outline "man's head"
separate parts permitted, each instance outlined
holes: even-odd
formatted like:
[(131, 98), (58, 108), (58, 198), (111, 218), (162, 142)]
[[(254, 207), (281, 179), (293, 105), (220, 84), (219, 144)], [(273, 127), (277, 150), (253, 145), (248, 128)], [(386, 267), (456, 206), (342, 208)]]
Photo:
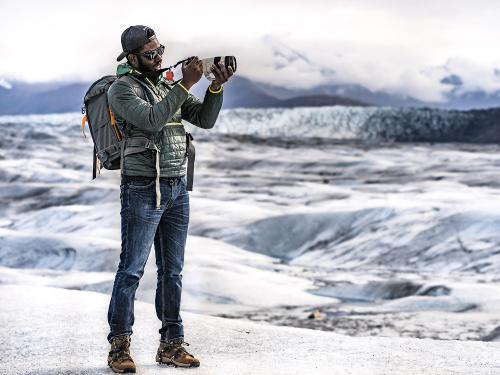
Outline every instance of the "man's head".
[(121, 41), (123, 52), (118, 56), (117, 61), (119, 61), (126, 57), (128, 62), (136, 69), (142, 72), (153, 72), (161, 69), (162, 59), (162, 55), (164, 48), (160, 44), (155, 35), (153, 29), (142, 25), (137, 25), (135, 26), (131, 26), (122, 33)]

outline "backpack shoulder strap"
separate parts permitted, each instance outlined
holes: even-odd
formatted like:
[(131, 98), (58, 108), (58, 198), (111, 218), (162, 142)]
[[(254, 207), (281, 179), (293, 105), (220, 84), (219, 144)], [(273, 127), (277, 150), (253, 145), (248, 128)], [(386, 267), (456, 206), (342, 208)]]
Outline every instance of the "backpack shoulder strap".
[[(121, 147), (121, 173), (124, 174), (124, 157), (136, 153), (149, 149), (155, 152), (155, 160), (156, 178), (155, 182), (156, 198), (156, 207), (159, 208), (161, 200), (160, 183), (160, 168), (159, 161), (160, 155), (160, 150), (153, 141), (145, 137), (126, 137), (122, 140)], [(129, 83), (133, 88), (138, 96), (142, 99), (151, 103), (154, 103), (154, 99), (152, 99), (149, 91), (142, 82), (130, 75), (124, 75), (118, 79), (120, 79)]]
[(137, 95), (137, 96), (146, 101), (151, 102), (152, 98), (148, 95), (148, 91), (143, 83), (138, 79), (130, 75), (125, 75), (118, 78), (119, 79), (125, 81), (131, 85), (135, 91)]

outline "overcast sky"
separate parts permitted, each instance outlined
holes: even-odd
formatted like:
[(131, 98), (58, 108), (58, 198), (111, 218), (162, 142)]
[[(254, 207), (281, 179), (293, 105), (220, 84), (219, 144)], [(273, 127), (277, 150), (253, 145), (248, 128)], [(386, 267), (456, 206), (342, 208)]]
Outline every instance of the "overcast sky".
[(232, 54), (238, 58), (238, 74), (254, 79), (291, 87), (306, 87), (323, 83), (359, 83), (373, 90), (381, 89), (427, 100), (438, 100), (452, 87), (439, 81), (453, 74), (460, 76), (463, 90), (479, 88), (489, 91), (500, 89), (500, 21), (500, 1), (489, 0), (328, 0), (178, 1), (95, 1), (16, 0), (11, 2), (1, 1), (0, 46), (1, 53), (0, 78), (20, 79), (34, 82), (56, 80), (94, 80), (104, 74), (115, 73), (116, 57), (121, 52), (120, 35), (128, 25), (143, 24), (153, 27), (161, 43), (167, 46), (164, 67), (190, 55), (203, 57)]

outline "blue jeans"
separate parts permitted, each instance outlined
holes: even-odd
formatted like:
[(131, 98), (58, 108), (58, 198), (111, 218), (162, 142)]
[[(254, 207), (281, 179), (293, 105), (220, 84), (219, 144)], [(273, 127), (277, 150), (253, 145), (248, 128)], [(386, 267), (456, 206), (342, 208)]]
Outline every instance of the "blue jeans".
[(174, 179), (160, 179), (161, 203), (160, 209), (156, 208), (155, 178), (138, 181), (121, 182), (121, 253), (108, 311), (108, 322), (111, 330), (107, 337), (110, 342), (113, 336), (124, 334), (132, 334), (132, 327), (134, 323), (134, 304), (135, 294), (153, 243), (155, 248), (157, 271), (157, 285), (155, 299), (156, 315), (163, 325), (159, 331), (161, 342), (184, 336), (182, 320), (180, 314), (180, 309), (182, 286), (182, 272), (184, 261), (184, 254), (189, 222), (189, 194), (186, 188), (186, 176)]

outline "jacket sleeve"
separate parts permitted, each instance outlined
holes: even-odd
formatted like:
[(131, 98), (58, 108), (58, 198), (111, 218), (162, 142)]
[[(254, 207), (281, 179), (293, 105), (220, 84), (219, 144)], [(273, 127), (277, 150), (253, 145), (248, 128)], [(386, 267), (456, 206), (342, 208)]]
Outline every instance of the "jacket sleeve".
[(161, 130), (168, 120), (172, 118), (188, 97), (188, 93), (182, 87), (175, 85), (166, 95), (162, 100), (155, 104), (151, 104), (138, 96), (134, 88), (129, 84), (122, 80), (116, 80), (109, 89), (108, 94), (108, 101), (113, 111), (126, 121), (141, 129), (152, 132), (157, 132)]
[(210, 129), (214, 126), (222, 106), (223, 100), (222, 90), (217, 93), (212, 93), (208, 88), (203, 101), (203, 103), (195, 96), (189, 93), (188, 97), (181, 106), (181, 114), (183, 119), (198, 127), (206, 129)]

